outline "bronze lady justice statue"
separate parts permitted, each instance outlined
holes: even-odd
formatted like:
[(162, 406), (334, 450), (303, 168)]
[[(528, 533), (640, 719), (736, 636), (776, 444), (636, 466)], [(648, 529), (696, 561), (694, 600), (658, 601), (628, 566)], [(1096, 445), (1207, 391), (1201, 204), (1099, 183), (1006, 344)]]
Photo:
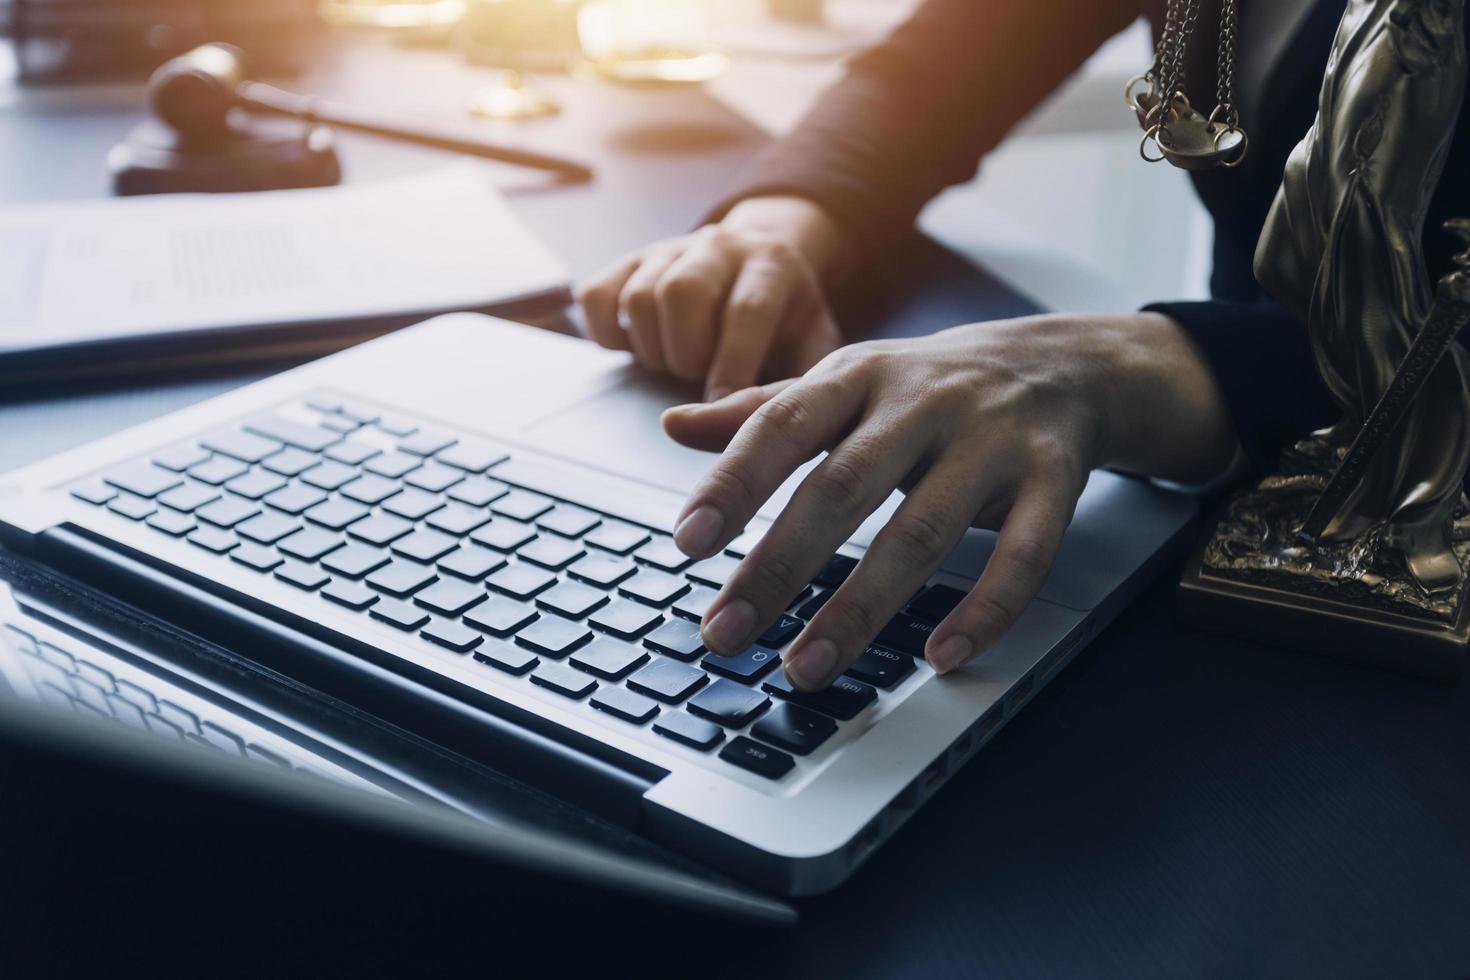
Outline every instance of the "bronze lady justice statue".
[(1470, 545), (1458, 531), (1468, 512), (1462, 486), (1470, 459), (1470, 359), (1453, 339), (1470, 316), (1470, 257), (1432, 289), (1420, 248), (1424, 218), (1439, 180), (1460, 109), (1465, 80), (1464, 0), (1350, 0), (1335, 39), (1323, 83), (1316, 122), (1293, 152), (1257, 247), (1254, 270), (1263, 287), (1307, 326), (1318, 370), (1343, 417), (1285, 451), (1282, 472), (1236, 496), (1184, 579), (1181, 598), (1186, 611), (1201, 621), (1283, 643), (1315, 647), (1439, 675), (1456, 673), (1470, 629), (1466, 584)]

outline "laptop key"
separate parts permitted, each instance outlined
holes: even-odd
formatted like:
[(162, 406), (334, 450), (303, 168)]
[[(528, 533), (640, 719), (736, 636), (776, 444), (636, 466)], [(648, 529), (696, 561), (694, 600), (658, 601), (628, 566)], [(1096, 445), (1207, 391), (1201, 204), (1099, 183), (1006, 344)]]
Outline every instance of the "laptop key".
[(437, 495), (429, 493), (417, 488), (409, 487), (382, 503), (384, 510), (409, 520), (416, 521), (441, 508), (444, 504)]
[(873, 641), (875, 645), (917, 658), (923, 658), (926, 643), (934, 628), (934, 624), (900, 612), (882, 628)]
[(761, 741), (799, 755), (808, 755), (838, 731), (836, 722), (826, 716), (790, 703), (776, 705), (752, 727), (750, 734)]
[(488, 577), (485, 583), (491, 588), (517, 599), (525, 600), (531, 598), (555, 584), (558, 578), (552, 573), (530, 565), (517, 563), (509, 565)]
[(860, 681), (885, 689), (890, 689), (914, 671), (914, 660), (910, 657), (895, 653), (880, 647), (870, 645), (849, 667), (846, 673)]
[(347, 535), (381, 547), (413, 531), (414, 527), (412, 523), (401, 518), (385, 514), (375, 514), (351, 524), (347, 529)]
[(604, 712), (631, 723), (640, 725), (647, 722), (659, 713), (659, 705), (648, 698), (625, 689), (612, 686), (604, 686), (591, 697), (590, 703), (593, 708)]
[(549, 498), (528, 491), (516, 489), (490, 504), (492, 511), (499, 515), (525, 522), (531, 521), (553, 508), (554, 502)]
[(537, 666), (541, 662), (533, 653), (499, 640), (489, 640), (474, 652), (475, 659), (517, 676), (523, 675)]
[(120, 467), (104, 475), (103, 479), (108, 483), (120, 489), (144, 498), (153, 498), (183, 482), (178, 474), (147, 462), (137, 462)]
[(358, 469), (332, 461), (324, 461), (302, 472), (299, 478), (304, 482), (323, 490), (334, 491), (358, 477)]
[(569, 662), (575, 667), (604, 679), (617, 680), (648, 661), (649, 656), (642, 648), (605, 636), (597, 639), (572, 655)]
[(303, 515), (312, 522), (331, 529), (339, 531), (369, 515), (368, 508), (355, 502), (338, 498), (329, 499), (306, 510)]
[(940, 584), (936, 584), (925, 588), (920, 595), (909, 603), (905, 610), (910, 615), (929, 622), (940, 623), (969, 594), (963, 590)]
[(447, 492), (448, 498), (475, 507), (484, 507), (493, 501), (509, 493), (510, 489), (506, 484), (481, 476), (472, 476), (450, 488)]
[(507, 560), (498, 553), (475, 545), (465, 545), (450, 553), (439, 560), (438, 565), (439, 569), (455, 576), (472, 581), (480, 581), (489, 574), (505, 566)]
[(626, 555), (650, 540), (651, 535), (643, 528), (620, 522), (606, 522), (585, 536), (584, 541), (588, 544), (619, 555)]
[(187, 533), (196, 527), (196, 521), (188, 515), (169, 510), (165, 508), (158, 511), (147, 519), (146, 523), (151, 527), (177, 537)]
[(330, 576), (313, 565), (293, 560), (288, 560), (275, 570), (275, 577), (304, 590), (313, 591), (330, 582)]
[(822, 591), (815, 594), (804, 602), (796, 611), (797, 616), (806, 620), (813, 618), (816, 614), (829, 599), (833, 595), (833, 591)]
[(343, 402), (334, 412), (360, 425), (375, 423), (380, 419), (380, 413), (369, 406), (352, 402)]
[(473, 541), (501, 551), (510, 552), (537, 537), (536, 530), (529, 525), (506, 518), (497, 518), (472, 532), (470, 536)]
[(265, 469), (286, 477), (294, 477), (321, 462), (316, 455), (289, 447), (262, 460), (260, 465)]
[(198, 509), (195, 513), (200, 520), (222, 527), (229, 528), (237, 525), (260, 512), (259, 506), (251, 501), (229, 494)]
[(537, 525), (543, 529), (570, 538), (580, 537), (601, 523), (601, 518), (592, 512), (569, 504), (559, 504), (536, 520)]
[(630, 688), (669, 704), (678, 704), (704, 685), (709, 679), (707, 674), (697, 668), (671, 660), (659, 658), (641, 668), (628, 679), (627, 683)]
[(813, 580), (813, 584), (829, 589), (834, 589), (843, 584), (857, 565), (858, 560), (848, 556), (838, 554), (830, 558)]
[(343, 539), (340, 535), (317, 528), (307, 527), (277, 542), (276, 547), (286, 555), (308, 562), (318, 561), (324, 556), (343, 546)]
[(418, 629), (430, 620), (428, 612), (398, 599), (388, 598), (381, 598), (369, 608), (369, 616), (405, 631)]
[[(358, 579), (387, 564), (390, 560), (390, 555), (381, 549), (355, 542), (351, 542), (320, 558), (321, 564), (332, 573), (354, 579)], [(324, 533), (309, 528), (303, 535), (315, 535)], [(278, 546), (285, 550), (288, 544), (294, 545), (295, 537)], [(335, 539), (335, 535), (326, 536)]]
[(457, 539), (434, 530), (423, 528), (393, 542), (390, 548), (393, 552), (423, 563), (431, 563), (459, 547)]
[(142, 520), (155, 512), (158, 508), (152, 501), (126, 493), (119, 495), (107, 504), (108, 510), (134, 520)]
[(327, 414), (320, 420), (323, 426), (333, 431), (344, 434), (352, 433), (361, 428), (362, 424), (356, 420), (341, 414)]
[(675, 618), (667, 621), (644, 639), (644, 644), (654, 650), (682, 661), (691, 661), (705, 652), (699, 623)]
[(839, 676), (827, 689), (817, 692), (804, 692), (794, 689), (783, 673), (777, 672), (764, 681), (761, 688), (784, 700), (806, 707), (842, 721), (850, 720), (876, 700), (877, 694), (873, 687), (846, 676)]
[(803, 621), (793, 616), (783, 614), (757, 639), (757, 643), (763, 646), (776, 649), (784, 646), (792, 640), (800, 631), (804, 625)]
[(605, 589), (610, 589), (636, 572), (637, 568), (632, 562), (598, 552), (586, 555), (567, 568), (567, 572), (571, 577)]
[(616, 599), (596, 612), (588, 619), (591, 625), (603, 631), (624, 639), (636, 639), (662, 623), (663, 619), (658, 611), (631, 600)]
[(711, 652), (702, 659), (701, 664), (708, 671), (745, 682), (751, 682), (764, 676), (781, 662), (780, 656), (777, 652), (758, 645), (754, 645), (737, 655), (728, 657)]
[(713, 723), (694, 717), (683, 711), (665, 713), (653, 724), (653, 730), (660, 735), (690, 747), (706, 752), (720, 743), (726, 737), (723, 729)]
[(598, 688), (598, 682), (592, 678), (563, 664), (553, 662), (541, 664), (530, 676), (532, 683), (572, 699), (582, 699)]
[(225, 553), (237, 546), (238, 540), (233, 533), (215, 527), (200, 527), (186, 536), (189, 542), (214, 553), (219, 554)]
[(390, 435), (401, 438), (411, 435), (418, 430), (418, 426), (411, 420), (403, 417), (390, 415), (378, 418), (374, 424), (377, 428)]
[(516, 553), (519, 558), (558, 571), (585, 554), (585, 549), (577, 542), (554, 535), (544, 535), (518, 549)]
[(488, 446), (474, 443), (460, 442), (438, 453), (436, 457), (440, 462), (470, 473), (479, 474), (509, 458), (508, 454)]
[(489, 512), (457, 503), (452, 503), (426, 518), (426, 525), (457, 537), (462, 537), (491, 520)]
[(486, 592), (479, 587), (458, 579), (446, 578), (438, 581), (417, 593), (414, 597), (415, 602), (435, 612), (448, 616), (457, 616), (487, 598)]
[(430, 457), (455, 444), (457, 440), (447, 435), (426, 430), (420, 430), (400, 440), (398, 446), (401, 451), (420, 457)]
[(117, 496), (117, 490), (99, 481), (90, 481), (82, 485), (72, 488), (70, 492), (72, 496), (85, 502), (101, 506)]
[(394, 450), (391, 450), (368, 460), (363, 465), (363, 469), (373, 474), (392, 479), (397, 479), (412, 471), (423, 464), (420, 458)]
[(374, 588), (400, 598), (407, 597), (437, 580), (437, 576), (433, 570), (410, 561), (395, 558), (388, 564), (376, 570), (367, 577), (366, 582)]
[(644, 569), (631, 579), (626, 581), (619, 586), (619, 592), (623, 595), (652, 606), (662, 608), (689, 590), (690, 586), (680, 578), (674, 575), (652, 569)]
[(250, 542), (245, 542), (231, 552), (230, 557), (235, 561), (261, 572), (269, 572), (282, 564), (286, 560), (273, 549), (262, 545)]
[(204, 483), (189, 481), (160, 495), (157, 499), (159, 503), (178, 511), (191, 512), (202, 506), (219, 498), (221, 492), (214, 487)]
[(515, 642), (539, 653), (559, 659), (591, 640), (593, 633), (580, 624), (556, 616), (546, 615), (516, 633)]
[(421, 630), (421, 636), (438, 645), (459, 653), (466, 653), (481, 643), (484, 636), (454, 621), (444, 620), (433, 620)]
[(323, 454), (329, 459), (348, 465), (355, 466), (363, 463), (375, 456), (380, 455), (382, 451), (377, 447), (358, 440), (348, 439), (326, 449)]
[(717, 678), (692, 697), (687, 705), (689, 711), (699, 716), (731, 728), (741, 728), (769, 706), (771, 699), (764, 694), (725, 678)]
[(175, 472), (182, 472), (195, 465), (209, 458), (210, 452), (192, 444), (185, 444), (163, 452), (152, 458), (152, 463)]
[(536, 600), (537, 605), (571, 619), (581, 619), (608, 601), (608, 597), (601, 591), (576, 582), (569, 581), (560, 583), (551, 589), (539, 595)]
[(200, 439), (201, 445), (207, 449), (252, 464), (257, 463), (284, 448), (281, 442), (242, 431), (231, 429), (220, 429), (206, 435)]
[(697, 563), (688, 568), (685, 574), (692, 581), (715, 588), (721, 588), (729, 581), (742, 560), (725, 554), (720, 554)]
[(308, 486), (295, 484), (268, 494), (263, 501), (273, 508), (292, 515), (298, 515), (328, 499), (324, 492)]
[(794, 759), (789, 755), (781, 751), (761, 744), (745, 736), (738, 736), (720, 751), (718, 758), (768, 779), (779, 779), (788, 773), (794, 766)]
[(440, 493), (464, 479), (464, 472), (431, 461), (404, 477), (404, 482), (432, 493)]
[(633, 556), (636, 561), (670, 573), (680, 572), (693, 563), (693, 559), (683, 554), (674, 543), (672, 538), (660, 535), (636, 551)]
[(212, 485), (220, 485), (249, 471), (249, 465), (225, 456), (214, 456), (209, 459), (188, 469), (187, 474), (193, 478)]
[(468, 611), (464, 616), (465, 622), (477, 629), (502, 637), (507, 636), (539, 618), (539, 614), (529, 606), (503, 596), (491, 595), (487, 600)]
[(362, 583), (345, 579), (335, 579), (322, 589), (320, 594), (331, 601), (353, 610), (360, 611), (372, 605), (380, 599), (379, 595), (366, 587)]
[(342, 439), (338, 433), (313, 425), (307, 425), (274, 415), (267, 415), (248, 421), (244, 427), (247, 431), (308, 452), (320, 452)]
[(701, 585), (692, 589), (673, 604), (673, 612), (677, 615), (697, 623), (701, 622), (709, 606), (719, 593), (715, 590)]
[(402, 488), (397, 481), (372, 474), (366, 474), (343, 485), (340, 490), (344, 497), (369, 505), (375, 505), (398, 493)]
[(243, 537), (264, 544), (272, 544), (301, 529), (301, 525), (296, 521), (278, 514), (266, 512), (244, 521), (236, 527), (236, 532)]

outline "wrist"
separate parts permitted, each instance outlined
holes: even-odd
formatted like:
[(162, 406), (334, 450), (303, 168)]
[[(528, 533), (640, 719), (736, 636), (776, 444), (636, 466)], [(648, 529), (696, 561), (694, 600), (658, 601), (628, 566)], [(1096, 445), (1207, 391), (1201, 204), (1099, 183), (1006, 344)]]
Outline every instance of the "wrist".
[(761, 232), (785, 240), (806, 260), (828, 291), (838, 288), (850, 278), (857, 264), (856, 252), (841, 226), (818, 204), (805, 198), (791, 195), (766, 195), (744, 199), (733, 206), (721, 223), (733, 228)]
[(1100, 330), (1096, 331), (1099, 371), (1098, 396), (1103, 416), (1105, 465), (1181, 482), (1207, 480), (1229, 466), (1238, 444), (1222, 394), (1212, 370), (1184, 329), (1175, 320), (1154, 311), (1132, 314), (1100, 318)]

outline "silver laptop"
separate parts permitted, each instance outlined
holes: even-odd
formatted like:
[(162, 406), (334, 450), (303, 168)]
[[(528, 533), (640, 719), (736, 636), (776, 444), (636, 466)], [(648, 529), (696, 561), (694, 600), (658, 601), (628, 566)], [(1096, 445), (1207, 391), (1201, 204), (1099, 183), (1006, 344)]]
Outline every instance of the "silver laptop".
[(868, 520), (746, 656), (714, 658), (700, 648), (698, 622), (711, 599), (805, 473), (799, 471), (725, 554), (692, 564), (671, 545), (672, 519), (712, 458), (674, 445), (661, 434), (657, 415), (680, 395), (636, 373), (625, 357), (577, 340), (481, 316), (461, 313), (429, 321), (0, 477), (0, 536), (7, 545), (172, 618), (272, 669), (433, 740), (452, 730), (456, 750), (635, 829), (642, 836), (763, 889), (787, 895), (818, 893), (842, 882), (1106, 624), (1183, 544), (1196, 512), (1189, 497), (1107, 472), (1094, 473), (1044, 589), (999, 646), (952, 676), (936, 677), (921, 657), (926, 635), (983, 570), (995, 536), (975, 530), (831, 690), (804, 695), (785, 684), (779, 659), (804, 620), (843, 579), (897, 501)]

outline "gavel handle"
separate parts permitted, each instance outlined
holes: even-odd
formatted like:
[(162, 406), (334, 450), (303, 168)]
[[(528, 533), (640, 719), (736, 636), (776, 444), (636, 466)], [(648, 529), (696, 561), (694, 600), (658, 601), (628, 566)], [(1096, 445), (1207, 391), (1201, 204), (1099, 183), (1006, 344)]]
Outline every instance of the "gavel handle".
[(418, 127), (409, 127), (387, 122), (353, 108), (286, 91), (264, 83), (247, 81), (240, 84), (236, 92), (239, 105), (249, 111), (285, 116), (332, 125), (344, 129), (408, 141), (418, 144), (552, 172), (574, 181), (588, 181), (594, 172), (584, 164), (563, 158)]

